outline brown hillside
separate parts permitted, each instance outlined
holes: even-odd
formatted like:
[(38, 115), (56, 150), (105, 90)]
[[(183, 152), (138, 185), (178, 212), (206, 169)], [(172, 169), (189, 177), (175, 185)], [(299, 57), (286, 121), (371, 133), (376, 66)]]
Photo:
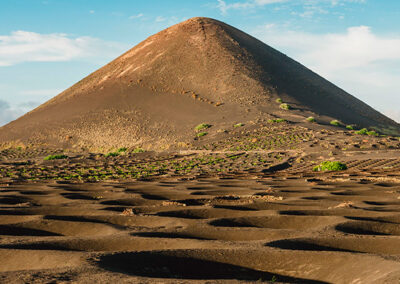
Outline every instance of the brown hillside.
[[(182, 145), (178, 142), (191, 142), (195, 136), (193, 128), (200, 123), (205, 122), (214, 125), (208, 136), (212, 137), (219, 131), (240, 122), (247, 124), (275, 117), (283, 117), (292, 121), (302, 121), (310, 115), (315, 116), (319, 122), (326, 123), (335, 118), (347, 124), (355, 124), (365, 127), (375, 126), (383, 131), (399, 132), (400, 125), (388, 118), (283, 54), (245, 33), (219, 21), (207, 18), (193, 18), (153, 35), (124, 54), (26, 115), (0, 128), (0, 142), (15, 141), (51, 146), (74, 147), (98, 147), (141, 146), (147, 148), (166, 148), (172, 145)], [(288, 111), (281, 110), (275, 100), (278, 96), (291, 105), (294, 110)]]

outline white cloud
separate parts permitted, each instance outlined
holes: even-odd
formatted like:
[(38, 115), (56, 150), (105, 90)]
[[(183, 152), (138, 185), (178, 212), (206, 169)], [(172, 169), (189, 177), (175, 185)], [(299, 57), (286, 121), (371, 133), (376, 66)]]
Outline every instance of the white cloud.
[(342, 33), (315, 34), (298, 31), (289, 30), (273, 24), (268, 24), (256, 31), (254, 35), (270, 45), (287, 54), (327, 79), (381, 111), (389, 114), (400, 121), (398, 112), (390, 111), (394, 105), (400, 105), (400, 98), (397, 90), (400, 90), (400, 35), (383, 36), (375, 34), (370, 27), (362, 26), (351, 27)]
[(140, 14), (130, 16), (129, 19), (138, 19), (143, 17), (145, 15), (142, 13), (138, 13)]
[(383, 113), (387, 116), (391, 118), (400, 123), (400, 110), (399, 110), (387, 109), (389, 110), (385, 110)]
[(263, 40), (281, 48), (295, 52), (298, 57), (312, 67), (317, 67), (327, 73), (332, 73), (341, 70), (351, 68), (364, 67), (387, 60), (400, 60), (400, 36), (387, 37), (377, 36), (371, 31), (370, 27), (362, 26), (350, 27), (343, 33), (319, 34), (313, 34), (289, 30), (285, 31), (281, 30), (276, 26), (267, 25), (264, 31), (261, 35)]
[(325, 9), (321, 7), (321, 5), (325, 6), (329, 5), (332, 7), (339, 5), (343, 5), (346, 3), (365, 3), (366, 0), (250, 0), (233, 2), (231, 3), (226, 0), (217, 0), (217, 4), (216, 6), (224, 16), (229, 10), (241, 10), (250, 9), (272, 4), (286, 3), (290, 4), (294, 6), (302, 6), (304, 10), (303, 12), (293, 11), (292, 14), (300, 16), (304, 18), (311, 18), (315, 14), (320, 13), (325, 14), (329, 12)]
[(167, 20), (167, 19), (161, 16), (159, 16), (154, 20), (157, 22), (163, 22)]
[(16, 119), (25, 113), (38, 105), (38, 103), (30, 102), (30, 104), (28, 105), (21, 105), (13, 107), (7, 102), (3, 100), (0, 99), (0, 127), (5, 124), (11, 121)]
[(63, 90), (57, 89), (38, 89), (34, 90), (28, 90), (20, 91), (18, 95), (22, 95), (26, 99), (22, 102), (12, 101), (12, 99), (7, 101), (0, 99), (0, 127), (5, 124), (11, 121), (16, 119), (22, 115), (30, 111), (49, 99), (59, 94)]
[(222, 0), (217, 0), (218, 4), (217, 3), (217, 7), (221, 12), (222, 14), (226, 14), (229, 10), (233, 9), (236, 10), (253, 8), (258, 6), (262, 6), (272, 4), (281, 3), (286, 2), (291, 0), (254, 0), (242, 2), (236, 2), (227, 4), (226, 1)]
[(0, 66), (9, 66), (24, 62), (46, 62), (67, 61), (79, 59), (90, 60), (96, 60), (96, 58), (112, 57), (117, 55), (126, 48), (118, 43), (104, 41), (91, 37), (77, 37), (73, 38), (61, 33), (49, 34), (43, 34), (27, 31), (16, 31), (8, 35), (0, 35)]

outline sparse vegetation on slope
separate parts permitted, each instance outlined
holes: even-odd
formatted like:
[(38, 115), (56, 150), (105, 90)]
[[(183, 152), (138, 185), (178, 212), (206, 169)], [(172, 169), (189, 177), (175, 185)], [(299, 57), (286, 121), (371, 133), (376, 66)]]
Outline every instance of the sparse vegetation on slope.
[(286, 120), (281, 118), (277, 118), (279, 119), (270, 119), (266, 122), (271, 123), (281, 123), (286, 122)]
[(305, 121), (313, 123), (316, 122), (315, 118), (311, 116), (305, 119), (307, 120)]
[(199, 132), (197, 135), (197, 137), (202, 137), (208, 134), (207, 132)]
[(105, 157), (115, 157), (120, 155), (120, 152), (116, 152), (118, 151), (114, 152), (110, 152), (105, 155)]
[(44, 160), (51, 160), (64, 159), (68, 158), (68, 156), (63, 154), (58, 154), (56, 155), (50, 155), (44, 158)]
[(364, 129), (360, 129), (360, 130), (355, 132), (356, 134), (363, 135), (375, 136), (379, 136), (379, 134), (375, 131), (371, 130), (370, 132), (367, 128), (362, 128)]
[(343, 125), (340, 121), (336, 120), (332, 120), (330, 123), (331, 125), (336, 126), (342, 126)]
[(210, 128), (211, 126), (212, 125), (205, 123), (203, 123), (198, 125), (195, 127), (196, 132), (197, 131), (199, 131)]
[(290, 105), (286, 103), (282, 103), (281, 105), (280, 103), (280, 108), (286, 110), (290, 110), (291, 108), (291, 106)]

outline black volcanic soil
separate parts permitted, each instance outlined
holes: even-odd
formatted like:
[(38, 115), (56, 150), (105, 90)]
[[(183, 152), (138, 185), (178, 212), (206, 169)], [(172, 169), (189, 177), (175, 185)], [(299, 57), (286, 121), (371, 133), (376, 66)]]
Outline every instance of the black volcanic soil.
[[(193, 142), (193, 128), (200, 123), (212, 124), (214, 131), (222, 130), (237, 123), (252, 124), (283, 116), (287, 119), (299, 122), (312, 115), (320, 123), (328, 124), (335, 118), (346, 124), (356, 124), (360, 127), (374, 127), (385, 133), (400, 134), (400, 125), (384, 116), (293, 60), (256, 39), (224, 23), (208, 18), (193, 18), (153, 35), (113, 61), (82, 80), (38, 108), (0, 129), (0, 143), (7, 146), (16, 144), (50, 146), (78, 149), (85, 148), (92, 150), (138, 146), (148, 149), (160, 150), (180, 147)], [(292, 109), (289, 113), (279, 108), (279, 104), (274, 101), (278, 98), (291, 105)]]
[[(313, 124), (308, 127), (287, 123), (272, 123), (250, 127), (236, 127), (223, 139), (198, 140), (191, 150), (180, 151), (135, 153), (130, 148), (120, 152), (118, 156), (90, 153), (63, 152), (62, 149), (11, 148), (0, 152), (0, 256), (7, 261), (0, 262), (0, 281), (6, 283), (56, 282), (103, 283), (231, 283), (260, 281), (282, 283), (397, 283), (400, 279), (400, 140), (395, 137), (375, 137), (357, 134), (353, 131), (329, 130)], [(334, 160), (346, 163), (349, 169), (339, 172), (314, 172), (312, 167), (324, 160)], [(68, 154), (66, 159), (44, 161), (44, 156), (59, 153)]]

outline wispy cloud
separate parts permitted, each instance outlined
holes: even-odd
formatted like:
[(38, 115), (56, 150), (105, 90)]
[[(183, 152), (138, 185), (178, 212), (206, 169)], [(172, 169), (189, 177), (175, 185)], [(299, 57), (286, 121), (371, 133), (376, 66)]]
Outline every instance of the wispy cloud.
[(24, 103), (16, 106), (12, 106), (6, 101), (0, 99), (0, 127), (11, 121), (16, 119), (28, 111), (34, 108), (39, 105), (39, 102), (32, 102), (34, 101)]
[(228, 3), (226, 1), (222, 0), (217, 0), (218, 4), (217, 3), (217, 8), (222, 12), (220, 13), (225, 14), (230, 10), (236, 10), (254, 8), (258, 6), (263, 6), (271, 4), (280, 3), (286, 2), (291, 0), (254, 0), (242, 2), (238, 2)]
[(158, 22), (163, 22), (167, 20), (167, 19), (161, 16), (157, 16), (159, 17), (156, 17), (155, 21)]
[(388, 109), (386, 110), (384, 110), (383, 113), (387, 116), (391, 118), (400, 123), (400, 110)]
[(268, 44), (287, 54), (331, 81), (370, 104), (374, 106), (380, 106), (379, 110), (389, 113), (399, 119), (398, 114), (390, 110), (399, 102), (398, 95), (393, 93), (393, 90), (400, 90), (400, 45), (400, 35), (377, 35), (368, 26), (357, 26), (348, 28), (345, 32), (322, 34), (314, 34), (301, 31), (288, 30), (278, 25), (268, 24), (257, 30), (254, 34)]
[(145, 15), (142, 13), (138, 13), (140, 14), (130, 16), (129, 19), (138, 19), (143, 17)]
[(122, 51), (127, 48), (118, 43), (104, 41), (93, 37), (76, 37), (74, 38), (62, 33), (47, 34), (43, 34), (27, 31), (16, 31), (8, 35), (0, 35), (0, 66), (9, 66), (25, 62), (46, 62), (67, 61), (79, 59), (90, 60), (95, 60), (99, 58), (107, 58), (116, 56)]
[(297, 11), (292, 13), (300, 16), (304, 18), (308, 18), (312, 17), (315, 13), (327, 13), (327, 10), (321, 7), (321, 5), (328, 5), (332, 7), (349, 3), (365, 3), (366, 0), (256, 0), (236, 1), (234, 2), (226, 0), (217, 0), (217, 4), (216, 7), (220, 10), (221, 14), (225, 15), (230, 10), (240, 10), (253, 9), (255, 8), (273, 4), (291, 4), (291, 5), (303, 7), (303, 12)]
[(63, 90), (60, 89), (37, 89), (33, 90), (24, 90), (19, 92), (19, 95), (22, 95), (27, 99), (23, 102), (18, 103), (11, 100), (7, 101), (0, 98), (0, 127), (5, 124), (11, 121), (16, 119), (22, 115), (30, 111), (38, 106), (42, 103), (58, 94)]

